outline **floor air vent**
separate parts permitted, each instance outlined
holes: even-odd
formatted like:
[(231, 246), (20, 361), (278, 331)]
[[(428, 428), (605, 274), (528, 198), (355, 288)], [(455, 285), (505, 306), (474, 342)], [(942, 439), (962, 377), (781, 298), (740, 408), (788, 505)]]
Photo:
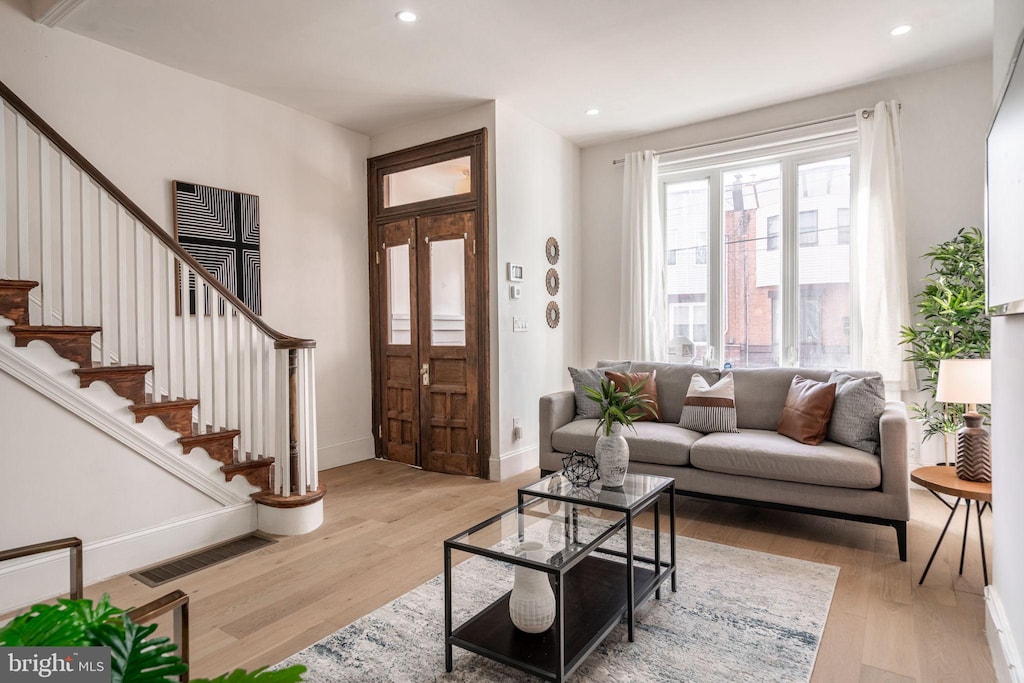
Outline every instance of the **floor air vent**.
[(156, 587), (173, 580), (257, 549), (278, 542), (272, 538), (256, 533), (238, 538), (185, 555), (131, 574), (132, 577), (151, 587)]

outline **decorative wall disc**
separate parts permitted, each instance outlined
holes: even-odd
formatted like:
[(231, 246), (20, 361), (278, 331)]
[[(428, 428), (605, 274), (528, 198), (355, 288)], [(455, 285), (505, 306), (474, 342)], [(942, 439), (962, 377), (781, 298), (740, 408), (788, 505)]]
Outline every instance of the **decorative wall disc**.
[(555, 237), (549, 237), (546, 243), (545, 250), (545, 254), (548, 261), (552, 266), (558, 263), (560, 255), (560, 250), (558, 242)]
[(560, 288), (560, 279), (557, 270), (551, 267), (546, 273), (545, 282), (547, 291), (549, 295), (553, 296), (557, 294)]
[(553, 301), (548, 303), (546, 311), (546, 320), (549, 327), (553, 329), (557, 327), (560, 321), (560, 310), (558, 304)]

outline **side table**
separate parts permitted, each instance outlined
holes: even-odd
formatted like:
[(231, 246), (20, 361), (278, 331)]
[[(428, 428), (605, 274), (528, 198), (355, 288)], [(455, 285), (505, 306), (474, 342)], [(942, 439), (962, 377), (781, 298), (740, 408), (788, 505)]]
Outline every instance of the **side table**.
[[(981, 518), (986, 509), (991, 509), (992, 501), (992, 488), (990, 483), (966, 481), (957, 477), (955, 467), (947, 466), (931, 466), (916, 469), (911, 474), (911, 480), (924, 487), (950, 509), (950, 513), (929, 560), (919, 581), (919, 586), (923, 583), (953, 518), (961, 500), (965, 501), (966, 509), (959, 570), (959, 574), (963, 575), (964, 556), (972, 500), (975, 504), (984, 581), (984, 585), (988, 585), (987, 567)], [(957, 497), (955, 503), (951, 504), (939, 496), (940, 493)]]

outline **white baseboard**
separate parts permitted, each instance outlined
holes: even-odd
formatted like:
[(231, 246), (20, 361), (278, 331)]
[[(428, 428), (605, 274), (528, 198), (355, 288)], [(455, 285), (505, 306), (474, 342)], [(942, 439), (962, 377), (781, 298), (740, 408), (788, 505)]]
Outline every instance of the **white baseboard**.
[(994, 585), (985, 586), (986, 616), (986, 634), (997, 678), (1000, 683), (1024, 683), (1024, 671), (1014, 637), (1006, 617), (998, 591)]
[[(252, 502), (246, 502), (152, 527), (84, 544), (83, 572), (85, 585), (91, 584), (254, 531), (257, 525), (256, 505)], [(0, 614), (21, 608), (69, 591), (68, 550), (6, 562), (0, 566)], [(117, 596), (112, 596), (116, 605)]]
[(539, 444), (534, 444), (517, 450), (506, 452), (490, 458), (489, 465), (489, 479), (496, 481), (505, 480), (539, 466)]
[(318, 448), (318, 467), (320, 471), (374, 458), (374, 445), (373, 438), (369, 436), (362, 438)]

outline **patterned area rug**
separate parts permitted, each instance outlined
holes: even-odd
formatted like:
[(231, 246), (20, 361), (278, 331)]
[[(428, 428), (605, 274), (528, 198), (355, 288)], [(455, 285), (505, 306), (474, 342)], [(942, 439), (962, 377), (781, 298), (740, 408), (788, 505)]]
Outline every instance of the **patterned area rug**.
[[(637, 611), (635, 642), (629, 644), (624, 622), (615, 628), (572, 676), (571, 681), (692, 681), (702, 683), (717, 681), (809, 681), (839, 572), (837, 567), (777, 556), (678, 536), (679, 592), (663, 590), (661, 601), (649, 600)], [(450, 675), (444, 671), (444, 637), (443, 575), (438, 576), (277, 665), (303, 664), (309, 668), (304, 680), (317, 683), (380, 681), (526, 682), (538, 679), (465, 650), (454, 648), (454, 670)], [(509, 565), (474, 556), (453, 571), (454, 625), (459, 625), (512, 587), (512, 574)], [(638, 529), (636, 535), (640, 546), (653, 544), (653, 533)]]

